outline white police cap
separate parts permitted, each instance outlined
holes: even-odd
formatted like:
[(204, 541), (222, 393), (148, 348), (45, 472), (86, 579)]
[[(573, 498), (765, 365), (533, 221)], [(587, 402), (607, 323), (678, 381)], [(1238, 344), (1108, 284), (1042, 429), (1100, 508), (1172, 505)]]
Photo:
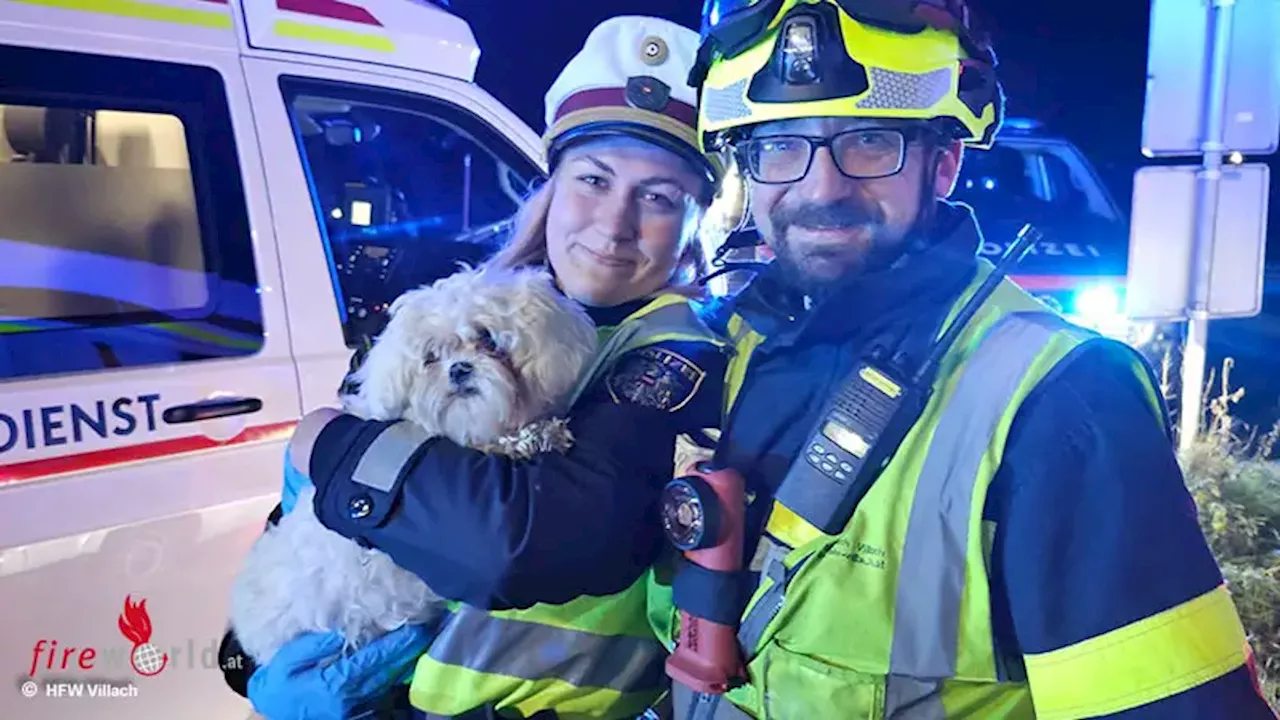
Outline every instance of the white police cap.
[(619, 16), (603, 21), (589, 35), (582, 49), (571, 59), (545, 96), (546, 128), (543, 138), (553, 167), (561, 150), (580, 140), (609, 134), (633, 136), (652, 141), (685, 157), (706, 174), (713, 187), (720, 174), (718, 165), (700, 152), (697, 137), (696, 89), (687, 84), (699, 44), (699, 33), (662, 18), (642, 16)]

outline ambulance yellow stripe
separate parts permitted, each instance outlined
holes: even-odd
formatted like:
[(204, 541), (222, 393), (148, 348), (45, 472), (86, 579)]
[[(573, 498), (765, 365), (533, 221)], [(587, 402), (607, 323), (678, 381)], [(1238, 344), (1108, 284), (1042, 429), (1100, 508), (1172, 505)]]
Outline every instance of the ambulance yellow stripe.
[(338, 29), (286, 20), (277, 20), (274, 25), (274, 31), (279, 36), (322, 43), (341, 45), (379, 52), (392, 53), (396, 51), (394, 43), (385, 36)]
[(210, 11), (168, 6), (130, 0), (10, 0), (19, 3), (125, 17), (228, 30), (232, 29), (232, 20), (229, 12)]

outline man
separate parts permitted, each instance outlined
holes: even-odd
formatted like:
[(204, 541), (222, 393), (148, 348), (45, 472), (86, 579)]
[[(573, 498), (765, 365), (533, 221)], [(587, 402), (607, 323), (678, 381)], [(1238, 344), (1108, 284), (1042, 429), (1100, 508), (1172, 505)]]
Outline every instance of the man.
[[(992, 268), (975, 258), (982, 240), (969, 208), (946, 203), (966, 146), (988, 147), (999, 127), (1002, 100), (989, 47), (969, 28), (963, 0), (766, 0), (754, 3), (709, 0), (704, 19), (700, 130), (708, 149), (730, 152), (748, 181), (751, 213), (776, 260), (712, 315), (738, 342), (726, 389), (727, 412), (716, 460), (744, 474), (748, 498), (746, 558), (761, 580), (744, 612), (715, 604), (734, 592), (701, 593), (700, 616), (738, 623), (747, 683), (720, 697), (676, 687), (675, 712), (679, 718), (1006, 718), (1244, 719), (1273, 717), (1255, 686), (1250, 651), (1230, 596), (1200, 530), (1171, 445), (1165, 413), (1148, 368), (1131, 349), (1070, 326), (1008, 281), (1002, 280), (920, 384), (933, 389), (922, 409), (910, 403), (912, 379), (941, 334)], [(869, 412), (865, 397), (906, 397), (909, 432), (884, 432), (895, 451), (879, 473), (858, 473), (857, 462), (893, 450), (872, 443), (887, 419)], [(830, 403), (847, 382), (862, 385), (843, 415)], [(708, 587), (705, 571), (691, 586)], [(692, 606), (696, 588), (678, 604)]]

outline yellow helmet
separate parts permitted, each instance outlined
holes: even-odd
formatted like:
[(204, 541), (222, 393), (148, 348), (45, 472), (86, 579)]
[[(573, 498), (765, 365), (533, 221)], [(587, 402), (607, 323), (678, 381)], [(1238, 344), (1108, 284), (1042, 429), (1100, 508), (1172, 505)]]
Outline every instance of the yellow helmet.
[(705, 0), (698, 60), (690, 77), (691, 84), (701, 84), (698, 121), (699, 140), (705, 153), (719, 151), (731, 131), (768, 121), (827, 116), (928, 121), (951, 138), (977, 148), (989, 148), (1003, 119), (1003, 94), (995, 73), (996, 58), (989, 45), (972, 30), (964, 0)]

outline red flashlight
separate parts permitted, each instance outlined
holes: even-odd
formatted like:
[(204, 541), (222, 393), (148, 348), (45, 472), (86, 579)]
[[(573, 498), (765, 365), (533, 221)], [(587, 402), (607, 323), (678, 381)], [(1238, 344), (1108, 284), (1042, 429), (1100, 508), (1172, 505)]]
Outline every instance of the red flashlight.
[[(734, 582), (742, 568), (745, 515), (745, 483), (741, 474), (731, 468), (713, 469), (706, 461), (695, 465), (688, 474), (673, 480), (663, 489), (662, 518), (667, 537), (688, 561), (724, 580), (725, 592), (734, 593)], [(737, 627), (695, 615), (680, 609), (680, 633), (677, 646), (666, 662), (666, 671), (671, 678), (700, 693), (722, 694), (742, 683), (745, 673), (736, 635)]]

